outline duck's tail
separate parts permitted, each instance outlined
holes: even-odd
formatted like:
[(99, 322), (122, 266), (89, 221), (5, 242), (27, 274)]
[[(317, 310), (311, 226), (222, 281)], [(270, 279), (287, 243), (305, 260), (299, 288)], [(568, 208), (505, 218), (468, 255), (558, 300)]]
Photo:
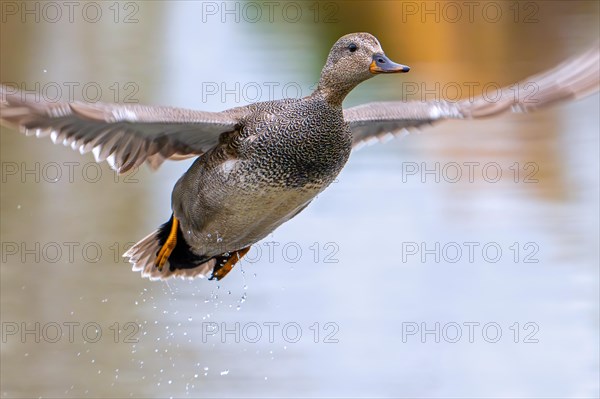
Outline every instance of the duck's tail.
[[(219, 280), (225, 276), (242, 256), (246, 254), (249, 248), (224, 253), (217, 256), (210, 257), (200, 256), (194, 253), (184, 238), (182, 231), (175, 218), (172, 215), (170, 219), (156, 230), (131, 247), (123, 256), (129, 259), (133, 271), (141, 271), (141, 275), (152, 280), (163, 280), (173, 277), (179, 277), (185, 279), (202, 278), (206, 277)], [(166, 256), (166, 261), (160, 262), (159, 255)], [(170, 251), (165, 255), (165, 246)]]

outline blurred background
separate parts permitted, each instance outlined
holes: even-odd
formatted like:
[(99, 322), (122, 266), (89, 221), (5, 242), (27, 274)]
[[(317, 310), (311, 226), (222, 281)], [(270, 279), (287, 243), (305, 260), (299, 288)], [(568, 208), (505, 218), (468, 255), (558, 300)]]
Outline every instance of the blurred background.
[[(532, 114), (508, 115), (480, 122), (449, 122), (355, 152), (337, 181), (298, 216), (256, 246), (225, 280), (152, 282), (140, 278), (119, 255), (170, 217), (171, 188), (192, 161), (168, 162), (154, 174), (145, 168), (117, 177), (104, 163), (97, 168), (92, 157), (2, 128), (0, 138), (1, 180), (1, 397), (7, 397), (449, 397), (598, 397), (599, 197), (599, 99), (597, 95)], [(316, 2), (2, 2), (0, 81), (42, 94), (47, 99), (148, 103), (216, 111), (257, 101), (308, 95), (314, 87), (331, 45), (343, 34), (364, 30), (377, 36), (390, 59), (412, 66), (410, 74), (377, 77), (359, 86), (346, 100), (345, 107), (376, 100), (456, 99), (511, 84), (599, 44), (599, 2), (566, 0), (547, 2), (432, 2), (388, 1)]]

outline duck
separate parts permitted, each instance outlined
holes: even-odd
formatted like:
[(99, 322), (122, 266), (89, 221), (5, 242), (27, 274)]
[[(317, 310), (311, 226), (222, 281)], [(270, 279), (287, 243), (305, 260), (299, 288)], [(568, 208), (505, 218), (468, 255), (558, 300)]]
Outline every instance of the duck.
[(461, 101), (400, 101), (374, 102), (344, 109), (342, 104), (347, 95), (359, 84), (380, 74), (408, 73), (411, 68), (388, 59), (375, 35), (367, 33), (351, 33), (333, 43), (314, 93), (302, 98), (291, 98), (255, 103), (218, 112), (209, 112), (171, 107), (128, 104), (35, 101), (14, 87), (0, 85), (0, 123), (30, 136), (50, 137), (53, 142), (69, 146), (83, 154), (92, 152), (97, 162), (107, 161), (117, 173), (125, 173), (146, 163), (154, 170), (167, 160), (197, 158), (175, 184), (171, 197), (171, 218), (157, 229), (135, 244), (123, 255), (142, 276), (154, 280), (203, 277), (221, 281), (253, 245), (301, 212), (334, 181), (348, 160), (351, 152), (363, 144), (450, 119), (474, 119), (492, 116), (508, 111), (526, 112), (558, 102), (581, 97), (599, 90), (599, 50), (593, 49), (550, 70), (526, 79), (528, 83), (534, 82), (537, 88), (534, 98), (518, 98), (511, 89), (503, 89), (493, 102), (483, 96)]

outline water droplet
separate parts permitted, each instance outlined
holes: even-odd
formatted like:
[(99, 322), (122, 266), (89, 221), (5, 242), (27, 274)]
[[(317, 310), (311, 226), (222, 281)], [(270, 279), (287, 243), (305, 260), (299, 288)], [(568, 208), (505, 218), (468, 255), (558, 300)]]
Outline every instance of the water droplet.
[(230, 374), (229, 373), (229, 370), (227, 369), (225, 370), (220, 372), (220, 374), (221, 376), (226, 375)]

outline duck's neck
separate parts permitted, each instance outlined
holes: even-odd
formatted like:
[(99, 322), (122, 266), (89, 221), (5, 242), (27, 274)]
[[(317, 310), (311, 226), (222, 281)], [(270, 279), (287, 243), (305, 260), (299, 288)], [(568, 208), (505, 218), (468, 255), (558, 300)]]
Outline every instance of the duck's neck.
[(318, 94), (324, 98), (331, 106), (341, 107), (343, 101), (348, 94), (356, 87), (357, 83), (351, 83), (347, 82), (341, 83), (332, 81), (326, 76), (322, 76), (316, 89), (314, 94)]

